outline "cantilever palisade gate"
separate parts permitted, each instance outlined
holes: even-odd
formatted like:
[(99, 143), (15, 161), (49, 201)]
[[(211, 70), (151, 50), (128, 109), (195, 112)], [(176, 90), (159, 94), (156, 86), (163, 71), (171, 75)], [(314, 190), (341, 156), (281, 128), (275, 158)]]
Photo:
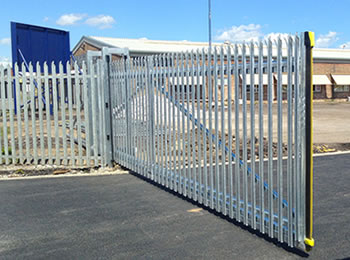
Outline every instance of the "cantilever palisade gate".
[[(313, 247), (312, 230), (312, 158), (310, 147), (311, 97), (311, 34), (307, 33), (300, 36), (294, 36), (284, 40), (232, 45), (218, 49), (181, 53), (172, 53), (140, 57), (127, 57), (109, 63), (112, 104), (113, 156), (116, 162), (147, 178), (232, 218), (293, 247)], [(273, 94), (276, 90), (277, 101), (273, 103)]]
[[(58, 74), (48, 74), (44, 65), (44, 75), (32, 73), (20, 75), (16, 67), (15, 77), (0, 69), (0, 86), (12, 84), (18, 88), (13, 92), (1, 86), (2, 133), (10, 133), (1, 137), (1, 163), (44, 163), (103, 166), (115, 162), (149, 179), (215, 210), (289, 246), (309, 249), (313, 246), (312, 229), (312, 59), (313, 33), (307, 33), (273, 41), (225, 45), (220, 48), (206, 49), (183, 53), (167, 53), (156, 55), (130, 57), (127, 50), (103, 48), (102, 52), (89, 52), (87, 66), (84, 62), (81, 68), (74, 64), (74, 76), (68, 63), (66, 75), (60, 65)], [(12, 95), (16, 94), (23, 104), (16, 103), (18, 113), (14, 114)], [(28, 98), (20, 82), (28, 82), (30, 97)], [(103, 59), (91, 59), (99, 56)]]

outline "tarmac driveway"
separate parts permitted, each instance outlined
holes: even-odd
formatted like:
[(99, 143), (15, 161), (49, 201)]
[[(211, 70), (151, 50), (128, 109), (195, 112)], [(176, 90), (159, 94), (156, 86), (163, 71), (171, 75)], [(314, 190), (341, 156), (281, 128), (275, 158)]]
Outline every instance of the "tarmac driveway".
[[(147, 258), (166, 259), (299, 259), (300, 256), (253, 234), (242, 228), (193, 204), (129, 174), (97, 177), (79, 177), (24, 180), (0, 181), (0, 259), (142, 259)], [(343, 259), (350, 256), (350, 170), (349, 166), (350, 154), (343, 155), (320, 157), (315, 158), (315, 194), (314, 223), (316, 247), (310, 254), (309, 259)]]

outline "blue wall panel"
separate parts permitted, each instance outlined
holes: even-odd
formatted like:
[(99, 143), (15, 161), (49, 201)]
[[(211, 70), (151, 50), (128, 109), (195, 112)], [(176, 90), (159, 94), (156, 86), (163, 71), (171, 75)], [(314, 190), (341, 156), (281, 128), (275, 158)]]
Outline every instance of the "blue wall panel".
[(55, 29), (26, 24), (11, 22), (12, 59), (13, 65), (17, 62), (20, 65), (23, 61), (20, 52), (21, 51), (27, 63), (31, 63), (35, 66), (38, 61), (42, 67), (45, 61), (49, 64), (53, 61), (57, 67), (57, 73), (58, 71), (58, 65), (61, 61), (65, 66), (65, 63), (70, 60), (70, 53), (69, 32)]

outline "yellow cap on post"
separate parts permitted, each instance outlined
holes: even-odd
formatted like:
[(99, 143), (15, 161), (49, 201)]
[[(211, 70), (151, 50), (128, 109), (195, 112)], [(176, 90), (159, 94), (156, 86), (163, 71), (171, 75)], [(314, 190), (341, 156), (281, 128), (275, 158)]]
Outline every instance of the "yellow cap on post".
[(312, 47), (316, 46), (315, 45), (315, 36), (314, 32), (307, 32), (309, 33), (310, 45)]
[(305, 238), (304, 243), (305, 241), (305, 244), (311, 247), (314, 247), (315, 242), (313, 238), (309, 239), (311, 238)]

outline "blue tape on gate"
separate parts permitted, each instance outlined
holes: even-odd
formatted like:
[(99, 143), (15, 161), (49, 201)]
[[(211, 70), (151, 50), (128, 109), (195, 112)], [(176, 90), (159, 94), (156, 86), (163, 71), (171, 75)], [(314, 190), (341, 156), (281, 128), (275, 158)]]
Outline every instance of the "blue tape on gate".
[[(179, 102), (175, 100), (170, 96), (168, 92), (166, 92), (164, 88), (159, 87), (158, 90), (160, 90), (162, 94), (180, 110), (180, 112), (183, 112), (190, 120), (194, 122), (196, 126), (200, 128), (201, 130), (205, 130), (206, 135), (211, 138), (215, 141), (217, 137), (213, 134), (211, 134), (207, 128), (204, 128), (203, 124), (199, 123), (197, 119), (182, 106), (184, 105), (179, 104)], [(233, 152), (229, 150), (227, 146), (223, 146), (225, 147), (225, 152), (229, 154), (230, 152), (232, 157), (235, 160), (236, 156)], [(277, 191), (273, 190), (273, 196), (276, 200), (279, 196), (279, 195)], [(269, 185), (264, 180), (264, 188), (265, 190), (269, 190)], [(260, 177), (259, 175), (255, 173), (255, 180), (260, 183)], [(282, 201), (284, 207), (288, 207), (288, 203), (284, 198)], [(251, 168), (247, 166), (248, 175), (252, 172)], [(244, 165), (243, 161), (239, 159), (239, 163), (240, 167)], [(223, 144), (221, 140), (221, 139), (218, 140), (219, 146), (222, 146)]]

